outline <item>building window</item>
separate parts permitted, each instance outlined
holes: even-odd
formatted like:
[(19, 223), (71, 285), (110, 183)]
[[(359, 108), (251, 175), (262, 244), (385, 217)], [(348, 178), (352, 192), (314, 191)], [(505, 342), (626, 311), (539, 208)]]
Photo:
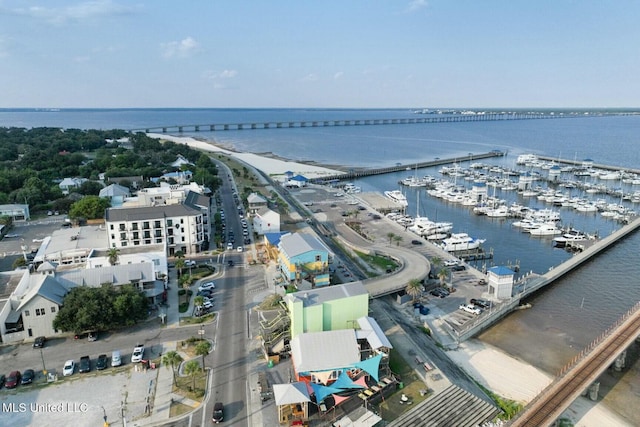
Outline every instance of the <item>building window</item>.
[(150, 228), (149, 222), (148, 221), (144, 221), (146, 222), (143, 222), (143, 229), (147, 230), (148, 229)]
[(144, 231), (144, 237), (145, 239), (149, 239), (151, 236), (151, 232), (149, 231)]
[(170, 227), (173, 225), (173, 220), (171, 219), (167, 219), (167, 226)]
[(57, 307), (53, 306), (51, 308), (51, 313), (55, 313), (56, 312), (56, 308)]
[(123, 247), (127, 246), (127, 242), (126, 241), (122, 241), (124, 242), (121, 242), (121, 246)]
[(151, 240), (149, 239), (147, 240), (146, 241), (145, 239), (144, 244), (148, 245), (151, 244)]
[(120, 224), (119, 225), (119, 229), (120, 231), (124, 231), (126, 230), (125, 226), (126, 225), (122, 223)]
[(322, 261), (321, 260), (321, 255), (316, 255), (315, 257), (315, 261), (318, 262)]
[(110, 230), (114, 230), (114, 224), (110, 224)]
[(25, 317), (31, 316), (30, 315), (30, 314), (29, 310), (25, 310), (24, 313)]
[(133, 223), (132, 226), (132, 230), (136, 230), (140, 229), (138, 227), (138, 223)]
[(113, 234), (111, 234), (111, 239), (114, 240), (115, 240), (115, 235)]
[(120, 240), (126, 240), (126, 233), (120, 233)]
[(159, 221), (155, 221), (154, 224), (154, 228), (161, 228), (161, 222)]
[(41, 308), (37, 308), (36, 311), (36, 316), (40, 316), (45, 314), (45, 309)]
[(140, 241), (137, 240), (133, 242), (134, 246), (136, 246), (140, 245)]
[(155, 241), (155, 243), (159, 243), (157, 244), (163, 243), (163, 239), (161, 238), (157, 238)]
[(139, 232), (135, 231), (137, 232), (133, 232), (133, 239), (139, 239)]

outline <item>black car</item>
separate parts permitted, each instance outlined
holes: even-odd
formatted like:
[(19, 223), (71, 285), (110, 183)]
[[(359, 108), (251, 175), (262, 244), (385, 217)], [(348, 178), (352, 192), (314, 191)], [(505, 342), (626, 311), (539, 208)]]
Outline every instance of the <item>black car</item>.
[(485, 300), (479, 299), (472, 299), (474, 298), (470, 299), (470, 304), (472, 304), (482, 309), (486, 309), (490, 308), (490, 302)]
[(208, 290), (200, 290), (202, 291), (198, 291), (196, 296), (210, 297), (212, 294), (212, 292)]
[(422, 241), (418, 240), (413, 240), (410, 242), (414, 245), (422, 245)]
[(35, 338), (33, 345), (34, 348), (40, 348), (44, 347), (44, 346), (46, 339), (44, 336), (40, 336)]
[(229, 267), (233, 267), (234, 265), (234, 261), (232, 260), (228, 260), (228, 265)]
[(90, 372), (91, 369), (90, 358), (89, 356), (81, 356), (78, 371), (80, 373), (86, 373)]
[(222, 403), (217, 401), (214, 405), (212, 417), (212, 422), (215, 423), (219, 423), (223, 421), (224, 419), (224, 407)]
[(33, 382), (35, 375), (35, 373), (33, 369), (27, 369), (22, 373), (22, 377), (20, 382), (22, 386), (23, 385), (31, 384)]
[(436, 288), (430, 291), (430, 293), (431, 295), (436, 296), (442, 298), (444, 298), (449, 295), (449, 292), (446, 290), (442, 288)]
[(107, 367), (108, 359), (106, 355), (107, 354), (102, 354), (98, 356), (96, 363), (96, 369), (98, 370), (102, 370), (106, 368)]

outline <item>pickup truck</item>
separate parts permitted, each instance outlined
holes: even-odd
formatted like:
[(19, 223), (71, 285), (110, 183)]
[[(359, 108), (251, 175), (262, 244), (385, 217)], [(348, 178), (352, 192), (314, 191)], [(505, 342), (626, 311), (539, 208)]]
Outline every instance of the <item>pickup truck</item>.
[(80, 373), (85, 373), (90, 372), (91, 369), (90, 358), (89, 356), (82, 356), (80, 359), (78, 371)]

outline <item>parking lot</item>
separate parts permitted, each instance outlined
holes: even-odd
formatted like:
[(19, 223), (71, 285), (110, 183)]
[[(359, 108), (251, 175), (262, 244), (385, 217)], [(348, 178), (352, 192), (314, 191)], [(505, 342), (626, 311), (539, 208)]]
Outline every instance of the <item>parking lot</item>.
[(142, 418), (147, 410), (147, 398), (152, 405), (158, 370), (136, 370), (133, 364), (107, 375), (99, 374), (94, 371), (81, 375), (77, 373), (60, 381), (48, 384), (21, 386), (13, 390), (0, 389), (0, 407), (2, 416), (6, 421), (11, 420), (11, 425), (22, 426), (61, 426), (65, 425), (88, 426), (96, 426), (103, 425), (105, 420), (114, 425), (122, 425), (122, 416), (126, 418), (128, 425), (137, 426), (135, 421)]
[(21, 255), (38, 249), (41, 243), (44, 238), (51, 235), (54, 231), (59, 229), (64, 221), (64, 216), (52, 216), (40, 220), (25, 222), (16, 222), (7, 234), (15, 237), (9, 237), (5, 236), (0, 242), (0, 271), (7, 271), (12, 270), (12, 264), (16, 257)]

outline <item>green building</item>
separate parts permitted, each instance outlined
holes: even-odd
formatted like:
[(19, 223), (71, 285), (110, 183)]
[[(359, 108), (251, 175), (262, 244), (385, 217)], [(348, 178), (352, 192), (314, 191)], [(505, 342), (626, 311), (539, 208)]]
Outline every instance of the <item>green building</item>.
[(289, 312), (291, 339), (302, 333), (328, 331), (357, 328), (357, 319), (368, 315), (369, 294), (361, 282), (352, 282), (350, 283), (313, 289), (287, 294), (283, 299)]

